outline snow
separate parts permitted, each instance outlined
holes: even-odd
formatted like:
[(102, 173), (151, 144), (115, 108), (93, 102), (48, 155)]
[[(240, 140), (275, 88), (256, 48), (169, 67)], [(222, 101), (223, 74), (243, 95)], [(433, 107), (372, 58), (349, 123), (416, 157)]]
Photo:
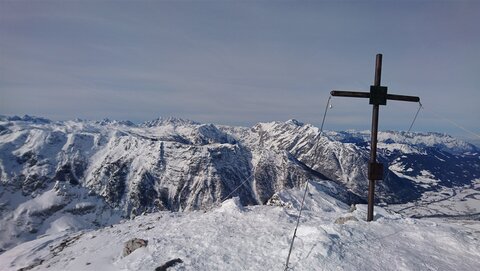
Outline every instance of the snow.
[(377, 147), (378, 149), (382, 149), (387, 150), (391, 152), (398, 150), (405, 154), (409, 154), (420, 153), (415, 147), (405, 144), (391, 143), (390, 144), (382, 142), (378, 142)]
[(436, 179), (434, 175), (433, 174), (426, 170), (422, 170), (420, 171), (420, 175), (414, 177), (401, 173), (404, 172), (412, 172), (413, 170), (414, 169), (410, 168), (405, 169), (403, 165), (399, 163), (396, 163), (389, 166), (389, 169), (398, 176), (404, 178), (411, 180), (416, 183), (425, 188), (430, 188), (433, 186), (437, 185), (440, 181), (441, 180)]
[(79, 229), (86, 228), (87, 226), (83, 221), (72, 215), (64, 215), (50, 223), (50, 227), (46, 230), (45, 234), (51, 234), (64, 232), (69, 231), (78, 231)]
[[(125, 202), (134, 194), (144, 172), (154, 174), (161, 183), (149, 189), (168, 191), (170, 198), (176, 198), (177, 181), (186, 178), (197, 184), (211, 181), (216, 170), (221, 171), (222, 167), (234, 167), (232, 151), (243, 152), (242, 143), (251, 155), (244, 167), (235, 168), (241, 178), (236, 183), (221, 179), (224, 185), (232, 189), (252, 176), (257, 165), (264, 161), (277, 167), (288, 165), (289, 154), (315, 169), (326, 170), (330, 175), (347, 183), (350, 190), (358, 187), (356, 180), (364, 178), (369, 138), (369, 132), (327, 132), (320, 138), (318, 128), (295, 121), (262, 123), (251, 128), (213, 126), (177, 119), (161, 119), (141, 126), (113, 121), (92, 122), (86, 121), (48, 122), (27, 120), (8, 122), (8, 132), (0, 135), (0, 167), (2, 184), (17, 181), (17, 176), (47, 176), (50, 180), (63, 165), (87, 166), (80, 182), (85, 189), (69, 187), (55, 191), (52, 183), (25, 195), (9, 186), (0, 186), (0, 250), (9, 249), (0, 255), (0, 270), (16, 270), (29, 266), (36, 270), (152, 270), (173, 258), (181, 258), (184, 262), (171, 270), (283, 270), (303, 191), (289, 190), (279, 192), (268, 206), (243, 207), (236, 197), (204, 212), (194, 211), (189, 206), (212, 206), (222, 195), (211, 190), (206, 197), (191, 197), (186, 207), (179, 206), (185, 213), (160, 212), (99, 229), (100, 225), (118, 222), (122, 205), (113, 211), (95, 193), (102, 195), (105, 188), (105, 166), (120, 162), (128, 164), (128, 185), (121, 201)], [(312, 183), (298, 230), (290, 266), (294, 270), (471, 270), (479, 265), (479, 247), (480, 179), (470, 186), (449, 188), (438, 186), (439, 191), (427, 191), (418, 202), (376, 208), (375, 222), (365, 223), (366, 206), (360, 205), (350, 213), (350, 207), (324, 194), (322, 186)], [(380, 132), (378, 145), (384, 156), (394, 154), (395, 162), (388, 167), (398, 175), (429, 189), (438, 184), (435, 171), (430, 168), (419, 171), (400, 158), (408, 158), (407, 154), (424, 155), (426, 146), (463, 153), (478, 153), (477, 149), (446, 135)], [(121, 256), (124, 242), (135, 237), (147, 239), (150, 244), (126, 257)], [(198, 171), (189, 170), (199, 161), (211, 161), (212, 156), (221, 167), (216, 168), (208, 163)], [(345, 224), (335, 224), (338, 218), (345, 218)], [(404, 218), (403, 216), (430, 217), (426, 219)], [(200, 189), (191, 192), (193, 196), (205, 192)], [(441, 153), (435, 159), (446, 162)], [(158, 166), (161, 158), (169, 163)], [(279, 173), (278, 180), (288, 178)], [(261, 196), (254, 190), (258, 202)], [(463, 220), (470, 214), (470, 220)]]
[[(93, 196), (87, 196), (87, 191), (80, 188), (66, 188), (67, 184), (57, 182), (49, 189), (42, 193), (37, 193), (37, 197), (25, 196), (19, 191), (13, 193), (3, 188), (0, 189), (0, 212), (2, 216), (0, 218), (0, 250), (8, 249), (20, 243), (34, 239), (44, 234), (51, 234), (59, 232), (72, 231), (77, 231), (81, 229), (88, 228), (92, 229), (99, 224), (103, 225), (119, 222), (119, 214), (113, 210), (106, 209), (103, 201), (97, 197)], [(75, 198), (81, 198), (85, 200), (80, 202), (71, 201)]]
[(46, 235), (41, 237), (35, 240), (28, 242), (26, 242), (19, 246), (13, 248), (0, 255), (0, 265), (2, 268), (2, 270), (17, 270), (21, 267), (25, 267), (31, 265), (35, 263), (40, 263), (41, 261), (52, 257), (51, 253), (49, 248), (52, 244), (61, 242), (62, 238), (66, 237), (66, 233), (56, 233), (58, 234)]
[[(170, 260), (180, 258), (183, 262), (168, 270), (283, 270), (303, 193), (300, 188), (279, 192), (277, 204), (282, 201), (284, 206), (241, 206), (238, 198), (229, 199), (220, 206), (205, 212), (196, 211), (180, 213), (162, 212), (141, 216), (103, 229), (65, 234), (48, 234), (36, 240), (24, 243), (0, 255), (0, 266), (6, 271), (37, 264), (32, 270), (152, 270)], [(447, 223), (442, 220), (404, 218), (400, 215), (379, 207), (375, 208), (375, 221), (365, 222), (366, 205), (357, 205), (355, 210), (324, 193), (320, 185), (311, 182), (290, 262), (290, 270), (476, 270), (480, 263), (480, 236), (473, 229), (458, 223)], [(148, 246), (137, 250), (125, 257), (121, 256), (123, 244), (132, 238), (148, 239)], [(355, 217), (344, 224), (337, 224), (333, 221), (340, 217)]]
[(14, 213), (16, 219), (21, 215), (26, 212), (31, 214), (34, 213), (40, 213), (51, 208), (64, 204), (65, 197), (57, 195), (56, 191), (52, 189), (44, 193), (39, 196), (19, 205)]
[(480, 215), (480, 179), (476, 179), (472, 184), (463, 187), (451, 188), (444, 187), (439, 192), (427, 191), (418, 201), (404, 204), (394, 205), (387, 206), (390, 209), (408, 216), (421, 217), (433, 217), (459, 219), (469, 216), (475, 216), (476, 214), (477, 220), (475, 222), (480, 226), (478, 222)]

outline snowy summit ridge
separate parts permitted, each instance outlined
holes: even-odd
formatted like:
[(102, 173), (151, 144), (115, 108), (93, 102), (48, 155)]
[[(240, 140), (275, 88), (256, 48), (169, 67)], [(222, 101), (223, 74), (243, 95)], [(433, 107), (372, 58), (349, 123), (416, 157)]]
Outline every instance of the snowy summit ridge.
[[(166, 270), (160, 268), (170, 262), (176, 263), (170, 270), (284, 270), (292, 232), (296, 222), (296, 217), (303, 194), (302, 188), (281, 190), (276, 195), (275, 203), (258, 206), (242, 206), (238, 197), (228, 199), (214, 209), (203, 212), (192, 212), (174, 213), (165, 211), (144, 215), (102, 229), (48, 234), (30, 242), (24, 243), (0, 255), (0, 263), (5, 271), (24, 269), (39, 270)], [(471, 230), (467, 230), (459, 224), (449, 224), (441, 221), (421, 220), (402, 217), (376, 206), (375, 222), (365, 222), (366, 205), (358, 205), (353, 209), (325, 193), (325, 187), (312, 182), (306, 200), (302, 220), (297, 232), (297, 236), (288, 267), (294, 270), (396, 270), (474, 270), (479, 263), (480, 253), (479, 239)], [(135, 238), (145, 240), (146, 246), (137, 249), (128, 255), (121, 254), (126, 242)]]

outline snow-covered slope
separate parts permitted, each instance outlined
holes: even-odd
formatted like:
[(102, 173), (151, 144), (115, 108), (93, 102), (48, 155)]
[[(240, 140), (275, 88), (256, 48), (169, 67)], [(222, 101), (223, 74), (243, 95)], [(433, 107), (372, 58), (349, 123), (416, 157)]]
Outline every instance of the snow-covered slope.
[[(238, 196), (242, 205), (264, 204), (277, 192), (286, 188), (300, 187), (308, 180), (329, 183), (325, 192), (347, 203), (362, 203), (366, 197), (366, 167), (369, 155), (368, 132), (327, 132), (321, 135), (318, 128), (292, 120), (285, 122), (260, 123), (251, 128), (218, 126), (173, 118), (159, 119), (139, 125), (126, 121), (88, 121), (78, 120), (58, 122), (26, 116), (22, 117), (0, 117), (0, 253), (20, 243), (48, 233), (109, 225), (118, 221), (123, 217), (133, 217), (144, 212), (206, 210), (230, 197)], [(425, 194), (449, 190), (478, 189), (474, 184), (480, 177), (480, 163), (478, 148), (443, 134), (417, 134), (397, 132), (380, 132), (380, 160), (386, 164), (385, 180), (378, 182), (377, 199), (385, 203), (409, 203), (425, 199)]]
[[(284, 270), (287, 256), (303, 191), (299, 189), (281, 190), (275, 197), (275, 205), (242, 206), (238, 198), (229, 199), (217, 207), (207, 211), (161, 212), (140, 216), (113, 226), (95, 230), (46, 235), (36, 240), (24, 243), (0, 255), (0, 265), (4, 271), (24, 269), (36, 270), (166, 270), (157, 268), (174, 259), (179, 263), (167, 270)], [(448, 224), (443, 221), (420, 220), (401, 217), (377, 206), (374, 222), (364, 222), (366, 205), (358, 205), (353, 209), (325, 193), (325, 185), (311, 182), (289, 265), (292, 270), (476, 270), (480, 264), (480, 241), (477, 229), (469, 229), (460, 224)], [(127, 256), (122, 256), (124, 243), (133, 238), (141, 238), (148, 242), (147, 246), (137, 249)]]

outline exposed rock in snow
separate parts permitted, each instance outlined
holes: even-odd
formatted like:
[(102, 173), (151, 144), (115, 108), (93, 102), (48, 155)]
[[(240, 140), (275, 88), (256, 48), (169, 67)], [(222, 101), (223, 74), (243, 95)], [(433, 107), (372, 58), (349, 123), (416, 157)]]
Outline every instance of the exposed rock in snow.
[(183, 262), (180, 258), (176, 258), (176, 259), (171, 260), (167, 262), (161, 266), (158, 267), (154, 270), (157, 271), (167, 271), (168, 268), (175, 266), (180, 263), (184, 263)]
[(143, 239), (138, 238), (134, 238), (125, 242), (122, 256), (125, 257), (129, 255), (138, 248), (145, 247), (148, 245), (148, 241)]
[(346, 216), (344, 217), (340, 217), (335, 220), (335, 223), (338, 224), (344, 224), (349, 221), (358, 221), (358, 219), (356, 217), (352, 216)]

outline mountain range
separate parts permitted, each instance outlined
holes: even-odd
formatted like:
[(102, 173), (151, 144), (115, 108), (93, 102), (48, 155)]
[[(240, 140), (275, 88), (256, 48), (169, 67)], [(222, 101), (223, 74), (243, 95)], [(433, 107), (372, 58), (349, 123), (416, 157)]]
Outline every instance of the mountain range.
[[(210, 210), (228, 198), (237, 197), (242, 205), (265, 205), (276, 193), (285, 189), (302, 187), (308, 181), (314, 182), (328, 195), (348, 204), (365, 203), (368, 183), (366, 173), (370, 147), (370, 135), (368, 131), (322, 132), (316, 127), (293, 120), (282, 122), (259, 123), (251, 127), (237, 127), (198, 123), (193, 121), (175, 118), (161, 118), (140, 124), (124, 121), (88, 121), (82, 120), (56, 121), (35, 117), (11, 117), (1, 116), (0, 124), (0, 252), (5, 251), (23, 242), (56, 232), (111, 225), (123, 219), (158, 211), (176, 211)], [(396, 205), (409, 210), (418, 202), (426, 203), (434, 196), (436, 200), (454, 197), (460, 191), (471, 191), (458, 200), (479, 200), (480, 150), (475, 146), (445, 134), (384, 131), (379, 133), (379, 161), (385, 164), (384, 180), (377, 181), (376, 200), (380, 206)], [(479, 211), (469, 208), (463, 215), (476, 215)], [(409, 213), (413, 215), (432, 215), (432, 213)]]

